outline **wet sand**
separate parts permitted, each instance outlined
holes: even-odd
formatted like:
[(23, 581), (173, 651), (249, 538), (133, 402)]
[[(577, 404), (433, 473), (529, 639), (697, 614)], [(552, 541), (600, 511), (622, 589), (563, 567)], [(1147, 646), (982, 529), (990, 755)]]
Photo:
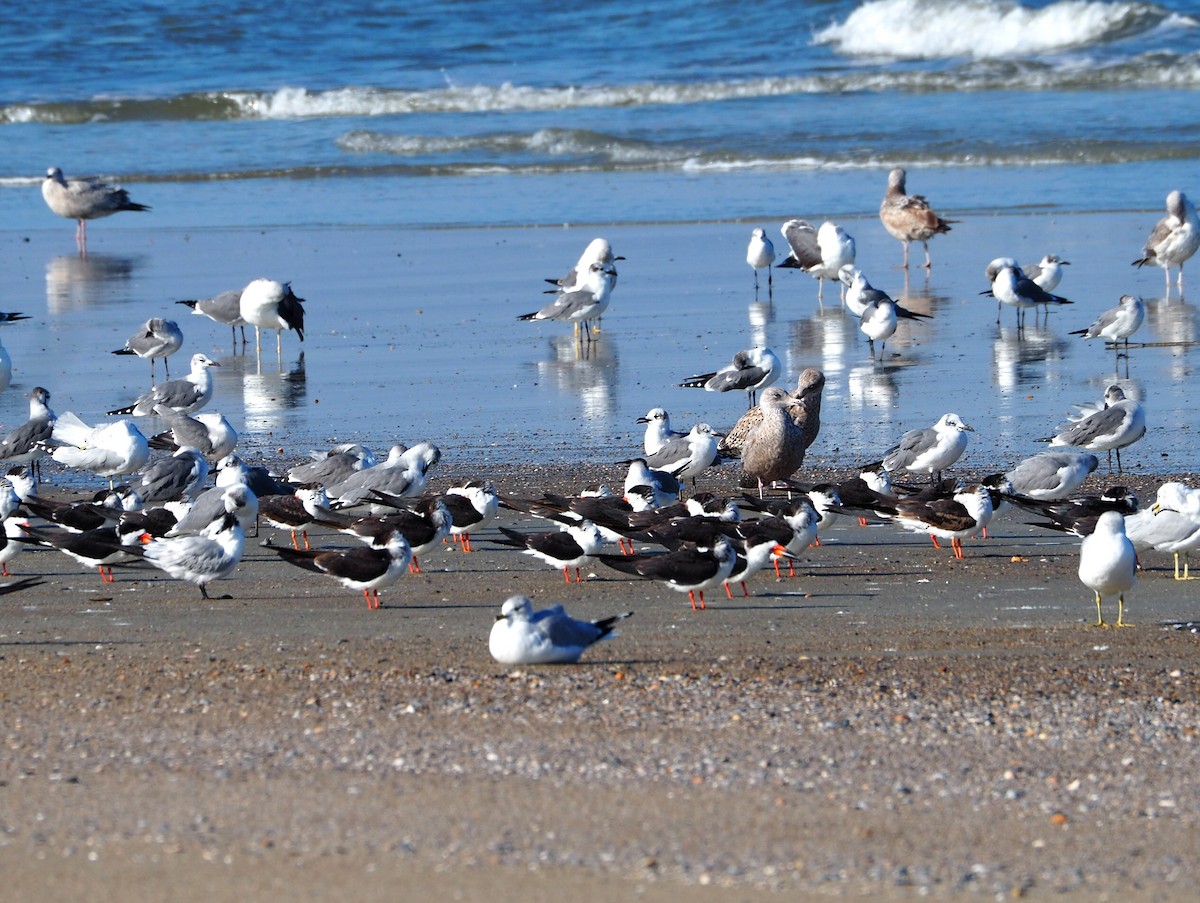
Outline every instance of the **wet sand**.
[[(994, 524), (991, 540), (967, 540), (965, 561), (890, 527), (837, 523), (805, 556), (796, 579), (757, 576), (749, 599), (709, 592), (709, 609), (692, 613), (684, 596), (595, 565), (582, 586), (479, 533), (471, 555), (450, 548), (425, 556), (422, 574), (404, 577), (373, 613), (355, 592), (282, 564), (254, 538), (241, 568), (204, 603), (193, 588), (150, 573), (123, 569), (108, 587), (55, 552), (31, 551), (13, 561), (16, 574), (46, 574), (42, 586), (5, 596), (0, 641), (0, 859), (12, 899), (230, 900), (261, 899), (679, 899), (1010, 897), (1134, 900), (1193, 899), (1197, 888), (1197, 635), (1163, 623), (1200, 618), (1193, 584), (1171, 580), (1169, 556), (1150, 556), (1129, 601), (1129, 630), (1091, 628), (1093, 602), (1076, 577), (1078, 541), (1031, 529), (1010, 515)], [(588, 618), (633, 609), (619, 636), (591, 650), (577, 666), (506, 668), (489, 659), (485, 637), (502, 600), (516, 591)], [(545, 485), (569, 491), (620, 470), (589, 467), (490, 472), (502, 491), (524, 496)], [(736, 493), (736, 473), (727, 467), (701, 487)], [(1149, 499), (1158, 478), (1126, 480)], [(474, 475), (448, 466), (435, 483)]]

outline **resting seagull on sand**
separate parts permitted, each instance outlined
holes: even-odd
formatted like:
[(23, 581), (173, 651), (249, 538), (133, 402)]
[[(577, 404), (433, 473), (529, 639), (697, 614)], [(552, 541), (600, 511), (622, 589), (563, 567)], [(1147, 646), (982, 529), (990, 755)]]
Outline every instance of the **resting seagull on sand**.
[(632, 611), (593, 621), (584, 621), (571, 618), (559, 604), (535, 612), (528, 597), (517, 595), (506, 600), (491, 629), (489, 637), (489, 650), (495, 660), (505, 664), (575, 663), (587, 648), (599, 641), (616, 636), (613, 630), (618, 622), (631, 616)]

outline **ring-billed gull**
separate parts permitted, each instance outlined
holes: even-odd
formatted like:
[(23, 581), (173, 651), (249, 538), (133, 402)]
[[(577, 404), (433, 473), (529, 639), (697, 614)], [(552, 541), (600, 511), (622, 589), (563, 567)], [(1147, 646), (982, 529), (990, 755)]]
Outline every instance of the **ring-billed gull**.
[(618, 622), (631, 616), (634, 612), (626, 612), (594, 621), (582, 621), (570, 617), (560, 604), (535, 612), (528, 597), (516, 595), (506, 600), (490, 631), (489, 650), (494, 659), (505, 664), (532, 664), (575, 663), (586, 649), (597, 642), (617, 636), (613, 629)]
[(1108, 511), (1100, 515), (1093, 533), (1085, 538), (1081, 544), (1078, 574), (1080, 580), (1094, 592), (1097, 615), (1096, 626), (1108, 626), (1103, 617), (1101, 605), (1103, 596), (1118, 595), (1118, 615), (1115, 627), (1129, 626), (1123, 620), (1124, 593), (1133, 587), (1136, 581), (1136, 552), (1125, 532), (1125, 518), (1117, 511)]
[(925, 250), (925, 269), (931, 269), (928, 240), (936, 235), (949, 232), (952, 220), (945, 220), (932, 209), (926, 199), (920, 195), (907, 195), (906, 190), (906, 171), (898, 166), (889, 172), (887, 187), (880, 209), (880, 218), (886, 230), (894, 237), (903, 243), (904, 251), (903, 269), (909, 268), (909, 246), (912, 241), (921, 241)]

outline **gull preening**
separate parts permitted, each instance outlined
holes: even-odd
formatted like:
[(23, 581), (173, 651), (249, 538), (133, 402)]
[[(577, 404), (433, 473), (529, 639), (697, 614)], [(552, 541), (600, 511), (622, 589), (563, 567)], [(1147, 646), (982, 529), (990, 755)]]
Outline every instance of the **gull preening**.
[(774, 246), (762, 228), (755, 228), (751, 234), (746, 253), (746, 262), (753, 269), (755, 282), (755, 297), (757, 301), (759, 290), (759, 281), (758, 274), (760, 269), (766, 269), (768, 277), (768, 287), (769, 299), (773, 297), (773, 285), (771, 269), (776, 257)]
[(1115, 627), (1131, 626), (1124, 622), (1124, 593), (1131, 589), (1136, 581), (1136, 552), (1125, 532), (1125, 518), (1118, 511), (1106, 511), (1099, 516), (1094, 531), (1083, 540), (1080, 550), (1079, 579), (1094, 592), (1097, 615), (1096, 626), (1108, 626), (1102, 614), (1102, 600), (1104, 596), (1118, 595), (1118, 615)]
[(92, 178), (66, 178), (59, 167), (50, 167), (42, 184), (42, 195), (47, 205), (55, 214), (77, 222), (76, 242), (81, 254), (86, 255), (87, 243), (86, 221), (108, 216), (123, 211), (149, 211), (151, 207), (131, 201), (126, 190)]
[(952, 220), (945, 220), (934, 211), (922, 195), (907, 195), (906, 190), (906, 171), (898, 166), (890, 171), (886, 191), (878, 213), (886, 230), (894, 237), (902, 242), (904, 249), (903, 269), (909, 269), (909, 246), (912, 241), (921, 241), (925, 250), (924, 269), (931, 269), (928, 240), (936, 235), (949, 232)]
[(300, 341), (304, 341), (304, 300), (294, 294), (289, 283), (283, 283), (275, 280), (260, 278), (251, 282), (243, 289), (239, 298), (239, 312), (246, 324), (254, 326), (256, 335), (256, 353), (261, 353), (261, 329), (268, 329), (277, 332), (277, 356), (281, 356), (281, 335), (284, 330), (295, 331)]
[(138, 472), (149, 461), (150, 451), (147, 439), (130, 420), (124, 418), (94, 427), (87, 424), (70, 411), (55, 420), (51, 440), (59, 445), (50, 453), (53, 459), (67, 466), (85, 470), (108, 479), (110, 488), (114, 485), (114, 478)]
[[(823, 302), (823, 287), (825, 281), (840, 281), (840, 272), (843, 266), (854, 266), (857, 248), (854, 239), (839, 225), (825, 220), (817, 230), (805, 220), (792, 219), (781, 225), (781, 232), (789, 244), (790, 253), (779, 266), (783, 268), (793, 268), (802, 270), (818, 280), (818, 301)], [(840, 297), (845, 298), (845, 284), (840, 284)]]
[(560, 604), (536, 611), (527, 597), (516, 595), (506, 600), (490, 631), (489, 650), (494, 659), (504, 664), (532, 664), (575, 663), (586, 649), (599, 641), (615, 637), (614, 627), (622, 620), (632, 616), (632, 611), (592, 621), (582, 621), (570, 617)]
[(717, 371), (689, 377), (678, 385), (682, 387), (701, 388), (711, 392), (743, 391), (747, 393), (750, 407), (755, 403), (757, 391), (771, 385), (778, 379), (781, 366), (779, 359), (770, 348), (757, 347), (736, 352), (730, 364)]
[(1182, 191), (1172, 190), (1166, 198), (1167, 214), (1158, 221), (1147, 240), (1141, 257), (1133, 261), (1133, 265), (1139, 267), (1150, 264), (1163, 267), (1166, 283), (1166, 292), (1169, 297), (1171, 285), (1170, 272), (1171, 267), (1178, 267), (1177, 286), (1182, 293), (1184, 263), (1193, 256), (1200, 247), (1200, 224), (1195, 207)]
[(166, 377), (170, 378), (168, 358), (183, 346), (183, 332), (175, 321), (155, 317), (147, 320), (126, 342), (122, 348), (114, 350), (112, 354), (123, 355), (135, 355), (143, 359), (149, 359), (151, 363), (151, 376), (153, 384), (155, 377), (155, 362), (159, 359), (163, 360)]
[(1063, 499), (1075, 491), (1098, 466), (1097, 456), (1085, 452), (1073, 451), (1047, 451), (1038, 453), (1025, 459), (1005, 474), (1016, 494), (1037, 500), (1046, 501)]

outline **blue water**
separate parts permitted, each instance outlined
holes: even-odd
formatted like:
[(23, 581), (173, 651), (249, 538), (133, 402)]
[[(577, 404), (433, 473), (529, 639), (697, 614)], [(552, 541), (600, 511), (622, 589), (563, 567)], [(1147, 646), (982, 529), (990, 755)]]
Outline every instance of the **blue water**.
[[(215, 293), (263, 274), (289, 278), (311, 302), (305, 358), (288, 342), (281, 367), (263, 371), (239, 356), (223, 374), (226, 412), (262, 445), (310, 442), (366, 427), (382, 402), (358, 402), (344, 350), (350, 342), (389, 394), (382, 407), (395, 425), (377, 443), (443, 433), (477, 452), (601, 460), (636, 433), (631, 420), (655, 404), (728, 426), (739, 404), (675, 391), (673, 382), (759, 339), (788, 350), (789, 375), (812, 362), (831, 372), (827, 420), (855, 453), (887, 444), (897, 429), (930, 423), (949, 406), (940, 386), (967, 388), (962, 414), (996, 418), (993, 439), (1015, 458), (1073, 402), (1097, 398), (1114, 371), (1108, 358), (1062, 339), (1129, 290), (1156, 302), (1157, 338), (1195, 335), (1194, 308), (1164, 301), (1161, 274), (1127, 267), (1172, 187), (1199, 195), (1200, 8), (1188, 3), (841, 0), (834, 2), (601, 2), (555, 9), (528, 0), (422, 4), (415, 12), (380, 3), (216, 2), (126, 2), (94, 14), (58, 0), (46, 0), (35, 19), (0, 9), (0, 241), (7, 250), (2, 309), (28, 309), (53, 327), (33, 340), (6, 330), (22, 386), (52, 382), (57, 406), (95, 418), (135, 387), (127, 358), (81, 363), (176, 298)], [(808, 277), (776, 275), (788, 301), (756, 327), (743, 248), (752, 223), (778, 240), (778, 224), (789, 217), (846, 219), (859, 241), (860, 263), (878, 286), (900, 295), (896, 246), (874, 217), (890, 166), (908, 166), (911, 186), (963, 224), (933, 247), (947, 264), (912, 287), (940, 316), (925, 336), (898, 334), (894, 366), (872, 368), (851, 324), (814, 307)], [(605, 233), (626, 258), (603, 343), (582, 360), (555, 327), (516, 323), (514, 316), (542, 303), (540, 277), (559, 275), (594, 234)], [(1077, 261), (1061, 291), (1078, 299), (1079, 315), (1054, 319), (1041, 347), (998, 330), (978, 298), (985, 261), (1005, 253), (1031, 262), (1051, 249)], [(94, 222), (88, 264), (75, 259), (70, 226), (47, 211), (37, 187), (48, 165), (118, 181), (154, 212)], [(1129, 385), (1182, 430), (1192, 353), (1184, 346), (1135, 363)], [(247, 229), (244, 245), (216, 260), (188, 260), (189, 234)], [(1200, 466), (1184, 431), (1145, 453), (1140, 465)], [(339, 227), (363, 228), (369, 237), (352, 257), (322, 258), (323, 238)], [(697, 223), (708, 224), (699, 248), (676, 236), (662, 249), (649, 239), (655, 226)], [(223, 334), (183, 319), (191, 349), (222, 350)], [(499, 273), (472, 264), (474, 247), (516, 249)], [(433, 229), (438, 260), (406, 258), (409, 237)], [(24, 400), (13, 389), (0, 398), (4, 423), (20, 418)], [(437, 389), (432, 364), (457, 367), (457, 390)], [(355, 320), (373, 323), (385, 350), (354, 333)], [(1064, 215), (1119, 212), (1120, 235), (1099, 220)], [(339, 431), (315, 399), (338, 399)], [(518, 442), (539, 419), (540, 447)], [(681, 331), (676, 317), (684, 304), (697, 315)], [(552, 227), (529, 237), (508, 227)]]

